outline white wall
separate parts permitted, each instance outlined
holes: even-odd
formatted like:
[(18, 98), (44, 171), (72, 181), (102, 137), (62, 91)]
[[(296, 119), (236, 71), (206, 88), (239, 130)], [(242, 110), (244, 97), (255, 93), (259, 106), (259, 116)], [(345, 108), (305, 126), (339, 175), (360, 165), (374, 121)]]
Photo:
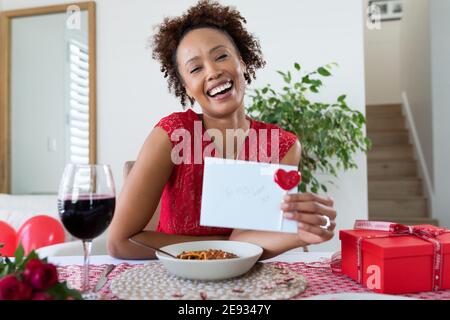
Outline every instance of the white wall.
[[(401, 103), (400, 76), (400, 31), (402, 20), (382, 21), (379, 29), (365, 27), (365, 69), (366, 91), (366, 101), (367, 105), (396, 103)], [(366, 14), (364, 19), (368, 20)]]
[[(176, 99), (170, 95), (157, 63), (151, 59), (151, 50), (146, 47), (148, 37), (152, 35), (153, 26), (161, 22), (164, 16), (178, 15), (197, 1), (189, 0), (152, 1), (136, 0), (125, 1), (115, 0), (98, 0), (97, 5), (97, 50), (98, 126), (98, 162), (111, 163), (119, 190), (122, 183), (122, 167), (125, 161), (135, 159), (144, 140), (156, 122), (163, 116), (182, 109)], [(249, 30), (260, 38), (263, 51), (268, 62), (267, 67), (259, 73), (256, 86), (281, 80), (274, 70), (290, 68), (294, 62), (299, 62), (308, 70), (333, 61), (340, 63), (340, 68), (334, 71), (335, 75), (326, 82), (326, 87), (317, 99), (330, 101), (345, 93), (351, 106), (364, 113), (365, 107), (363, 34), (363, 9), (361, 0), (283, 0), (261, 4), (260, 0), (223, 1), (224, 4), (236, 3), (238, 8), (247, 19)], [(358, 155), (356, 159), (360, 169), (340, 174), (340, 179), (336, 181), (339, 188), (331, 190), (330, 195), (334, 196), (339, 216), (338, 228), (351, 228), (355, 219), (368, 218), (366, 155)], [(64, 2), (56, 0), (24, 0), (19, 2), (8, 0), (3, 2), (6, 9)], [(312, 246), (312, 250), (337, 250), (339, 242), (337, 235), (331, 242), (318, 246)]]
[(433, 138), (435, 200), (433, 207), (434, 217), (439, 219), (441, 225), (450, 228), (450, 199), (449, 195), (450, 185), (450, 171), (449, 167), (450, 159), (450, 128), (449, 124), (450, 116), (450, 63), (449, 59), (450, 55), (450, 40), (449, 36), (450, 26), (450, 2), (447, 0), (432, 0), (430, 3), (430, 16), (432, 41), (431, 42), (432, 75), (431, 82), (432, 82), (433, 120)]
[(409, 0), (404, 2), (404, 14), (401, 26), (400, 49), (401, 60), (400, 67), (401, 90), (406, 93), (408, 99), (421, 146), (425, 160), (427, 169), (430, 174), (431, 185), (433, 182), (433, 137), (431, 91), (430, 37), (429, 0)]
[[(13, 19), (11, 25), (12, 52), (11, 67), (11, 160), (12, 177), (11, 182), (11, 193), (16, 194), (45, 193), (57, 193), (60, 176), (64, 167), (64, 109), (66, 89), (64, 83), (66, 58), (65, 51), (65, 13)], [(53, 139), (56, 147), (53, 151), (48, 148), (48, 139)]]

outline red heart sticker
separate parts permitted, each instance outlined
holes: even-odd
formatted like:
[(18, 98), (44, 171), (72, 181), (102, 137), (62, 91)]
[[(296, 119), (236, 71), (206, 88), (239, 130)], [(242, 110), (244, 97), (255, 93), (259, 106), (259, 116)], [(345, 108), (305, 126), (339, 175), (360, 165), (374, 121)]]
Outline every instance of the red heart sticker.
[(293, 170), (288, 172), (282, 169), (278, 169), (275, 173), (274, 176), (274, 180), (282, 189), (286, 190), (290, 190), (296, 186), (301, 182), (301, 175), (299, 171)]

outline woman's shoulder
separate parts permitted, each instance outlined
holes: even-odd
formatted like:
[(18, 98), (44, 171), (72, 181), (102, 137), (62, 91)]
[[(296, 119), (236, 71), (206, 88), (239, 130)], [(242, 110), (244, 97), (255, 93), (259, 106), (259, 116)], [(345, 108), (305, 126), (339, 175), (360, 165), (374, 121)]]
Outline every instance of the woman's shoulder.
[(159, 120), (155, 127), (160, 127), (166, 131), (170, 133), (177, 129), (187, 129), (191, 128), (195, 120), (199, 120), (197, 114), (191, 109), (187, 109), (186, 111), (180, 112), (174, 112), (164, 117)]

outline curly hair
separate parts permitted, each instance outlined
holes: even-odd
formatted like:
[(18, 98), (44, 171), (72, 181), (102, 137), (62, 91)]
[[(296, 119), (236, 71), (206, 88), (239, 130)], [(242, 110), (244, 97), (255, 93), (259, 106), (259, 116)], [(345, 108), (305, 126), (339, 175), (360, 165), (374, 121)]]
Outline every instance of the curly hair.
[(182, 79), (179, 73), (176, 61), (176, 52), (179, 44), (186, 34), (190, 31), (201, 28), (208, 27), (222, 31), (231, 39), (246, 66), (246, 71), (244, 76), (248, 84), (256, 78), (255, 73), (257, 69), (261, 68), (265, 65), (260, 46), (259, 41), (244, 28), (246, 20), (235, 8), (227, 6), (222, 6), (218, 2), (209, 0), (201, 0), (181, 16), (173, 18), (165, 18), (162, 24), (157, 27), (157, 31), (152, 40), (153, 52), (152, 57), (161, 63), (160, 70), (168, 80), (168, 84), (169, 92), (174, 93), (179, 99), (184, 109), (188, 98), (192, 106), (195, 101), (188, 96), (184, 87)]

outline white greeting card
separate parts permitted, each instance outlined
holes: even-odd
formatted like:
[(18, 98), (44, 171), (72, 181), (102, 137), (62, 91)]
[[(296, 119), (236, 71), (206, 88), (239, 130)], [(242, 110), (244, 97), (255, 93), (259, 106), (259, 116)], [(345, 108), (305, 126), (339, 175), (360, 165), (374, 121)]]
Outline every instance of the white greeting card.
[[(282, 165), (217, 158), (205, 157), (200, 225), (205, 226), (254, 230), (273, 231), (291, 233), (297, 233), (297, 222), (283, 218), (280, 207), (283, 197), (286, 193), (274, 180), (274, 172), (280, 168), (287, 171), (298, 170), (295, 166)], [(287, 193), (297, 192), (295, 187)]]

